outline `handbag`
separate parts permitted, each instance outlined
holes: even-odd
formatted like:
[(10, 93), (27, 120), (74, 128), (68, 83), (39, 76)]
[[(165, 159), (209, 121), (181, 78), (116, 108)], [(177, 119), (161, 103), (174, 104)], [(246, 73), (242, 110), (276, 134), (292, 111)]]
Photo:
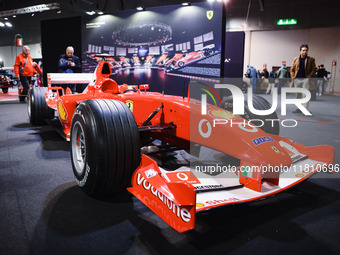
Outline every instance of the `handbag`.
[(20, 77), (23, 73), (23, 67), (24, 69), (26, 65), (28, 60), (28, 55), (26, 59), (26, 60), (22, 68), (19, 68), (19, 71)]

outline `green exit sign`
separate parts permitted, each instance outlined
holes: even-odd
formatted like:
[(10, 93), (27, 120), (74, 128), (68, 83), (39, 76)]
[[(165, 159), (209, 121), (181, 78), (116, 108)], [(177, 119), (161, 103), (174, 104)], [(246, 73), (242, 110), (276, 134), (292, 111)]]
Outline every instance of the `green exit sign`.
[(297, 23), (297, 19), (280, 19), (277, 21), (277, 25), (296, 25)]

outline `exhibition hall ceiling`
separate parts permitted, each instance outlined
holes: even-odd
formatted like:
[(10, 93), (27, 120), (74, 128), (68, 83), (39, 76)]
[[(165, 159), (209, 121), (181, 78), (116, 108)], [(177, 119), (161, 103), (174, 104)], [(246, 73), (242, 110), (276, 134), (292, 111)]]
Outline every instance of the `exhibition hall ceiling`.
[[(51, 3), (55, 2), (60, 3), (62, 11), (66, 12), (67, 14), (71, 12), (73, 13), (77, 13), (78, 15), (83, 14), (87, 11), (97, 11), (110, 12), (122, 10), (133, 9), (139, 6), (148, 7), (177, 4), (180, 4), (184, 1), (178, 0), (164, 0), (160, 1), (154, 0), (114, 0), (116, 1), (108, 0), (52, 0), (48, 1), (34, 0), (14, 0), (0, 0), (0, 11), (27, 7), (29, 6), (41, 4)], [(190, 3), (201, 2), (203, 0), (194, 0)]]
[[(60, 3), (60, 13), (54, 10), (34, 13), (16, 15), (16, 17), (8, 16), (6, 19), (0, 15), (0, 21), (3, 24), (10, 21), (12, 27), (3, 26), (3, 28), (0, 23), (0, 31), (1, 35), (0, 42), (0, 46), (5, 46), (12, 45), (16, 34), (22, 34), (24, 37), (24, 43), (28, 44), (40, 42), (40, 21), (45, 20), (65, 18), (70, 17), (87, 15), (86, 12), (95, 12), (96, 14), (100, 11), (105, 13), (109, 13), (126, 10), (133, 9), (139, 6), (142, 6), (148, 8), (156, 6), (178, 4), (183, 2), (179, 0), (164, 0), (160, 1), (154, 0), (113, 0), (51, 0), (47, 1), (37, 0), (0, 0), (0, 13), (11, 10), (49, 3)], [(198, 2), (202, 2), (202, 0), (199, 1), (195, 0), (191, 3)], [(68, 29), (66, 27), (62, 29)]]
[[(251, 30), (262, 30), (285, 29), (276, 27), (276, 23), (278, 19), (287, 18), (297, 18), (299, 26), (293, 28), (340, 26), (340, 21), (338, 18), (338, 11), (340, 8), (340, 0), (324, 0), (321, 5), (319, 0), (222, 0), (227, 1), (226, 8), (227, 31), (239, 31), (244, 28), (243, 24), (247, 25), (246, 29)], [(87, 15), (86, 13), (91, 11), (97, 14), (100, 11), (104, 13), (112, 13), (117, 11), (121, 11), (134, 9), (139, 6), (143, 6), (147, 10), (151, 7), (169, 5), (180, 4), (186, 0), (50, 0), (46, 1), (38, 0), (0, 0), (0, 12), (42, 4), (51, 3), (60, 3), (60, 12), (58, 13), (54, 10), (35, 13), (34, 15), (30, 14), (17, 15), (17, 17), (9, 16), (7, 21), (0, 14), (0, 22), (4, 23), (9, 21), (13, 27), (4, 26), (0, 23), (0, 31), (1, 35), (0, 42), (0, 46), (12, 45), (15, 34), (26, 34), (26, 39), (25, 43), (35, 43), (40, 42), (40, 21), (45, 20)], [(190, 0), (191, 3), (203, 2), (209, 0)], [(66, 27), (61, 29), (68, 29)]]

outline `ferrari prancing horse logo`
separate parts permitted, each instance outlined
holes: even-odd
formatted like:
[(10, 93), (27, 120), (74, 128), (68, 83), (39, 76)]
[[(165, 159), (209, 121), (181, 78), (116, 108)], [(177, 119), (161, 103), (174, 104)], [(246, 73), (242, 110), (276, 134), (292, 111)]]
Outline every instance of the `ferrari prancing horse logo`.
[(279, 154), (280, 152), (275, 146), (271, 146), (271, 147), (274, 151), (275, 153)]
[(208, 19), (211, 20), (213, 16), (214, 12), (210, 10), (211, 11), (207, 11), (206, 14)]
[(129, 108), (131, 111), (132, 113), (133, 111), (133, 101), (129, 100), (128, 101), (127, 99), (126, 104)]

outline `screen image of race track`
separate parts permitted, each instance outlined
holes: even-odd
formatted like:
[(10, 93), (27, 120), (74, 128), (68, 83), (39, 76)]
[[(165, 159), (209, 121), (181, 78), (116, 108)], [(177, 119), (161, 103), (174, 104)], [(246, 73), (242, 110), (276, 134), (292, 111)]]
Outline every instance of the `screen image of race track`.
[(183, 9), (172, 6), (151, 8), (152, 11), (145, 11), (141, 12), (131, 11), (121, 12), (116, 15), (103, 15), (93, 19), (89, 18), (83, 20), (82, 29), (82, 64), (83, 72), (92, 73), (102, 59), (95, 56), (99, 54), (109, 54), (108, 60), (112, 66), (112, 79), (116, 80), (118, 84), (126, 83), (130, 85), (149, 84), (150, 91), (165, 92), (165, 94), (182, 95), (188, 91), (184, 88), (191, 77), (206, 77), (211, 78), (220, 77), (221, 67), (221, 48), (222, 10), (205, 3), (191, 5)]

